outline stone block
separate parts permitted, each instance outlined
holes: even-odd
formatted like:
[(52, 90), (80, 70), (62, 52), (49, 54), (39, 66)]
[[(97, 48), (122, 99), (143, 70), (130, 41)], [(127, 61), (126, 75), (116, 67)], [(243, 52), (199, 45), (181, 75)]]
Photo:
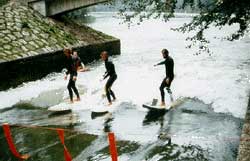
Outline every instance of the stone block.
[(28, 50), (25, 46), (21, 46), (21, 48), (24, 52), (28, 52)]
[(12, 52), (7, 50), (4, 50), (4, 52), (6, 55), (7, 56), (13, 55), (12, 54)]
[(12, 33), (8, 30), (7, 30), (0, 31), (4, 34), (8, 34)]
[(13, 34), (14, 34), (17, 39), (18, 37), (18, 39), (23, 37), (23, 35), (19, 32), (13, 32)]
[(17, 40), (22, 44), (24, 45), (28, 44), (26, 43), (28, 42), (22, 39)]
[(30, 36), (30, 33), (26, 31), (22, 31), (22, 35), (25, 36)]
[(35, 43), (41, 47), (43, 47), (45, 45), (42, 41), (38, 40), (35, 40)]
[(38, 46), (34, 41), (30, 41), (29, 44), (30, 45), (34, 47), (35, 48), (39, 48), (39, 44)]
[(17, 39), (16, 37), (11, 34), (8, 34), (8, 37), (13, 41)]
[(4, 24), (5, 20), (1, 17), (0, 18), (0, 23), (1, 25)]
[(5, 45), (2, 47), (6, 50), (11, 50), (12, 48), (12, 46), (10, 45)]
[[(3, 24), (1, 25), (0, 26), (0, 30), (4, 30), (6, 29), (5, 25)], [(1, 31), (1, 32), (2, 32), (3, 31)]]

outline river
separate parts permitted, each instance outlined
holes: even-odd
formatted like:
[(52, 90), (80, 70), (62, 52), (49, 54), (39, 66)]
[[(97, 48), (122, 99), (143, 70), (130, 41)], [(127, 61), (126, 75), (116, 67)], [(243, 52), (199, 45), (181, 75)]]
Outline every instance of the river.
[[(90, 109), (96, 106), (103, 89), (104, 83), (99, 81), (105, 71), (103, 63), (99, 61), (89, 64), (91, 72), (80, 73), (77, 84), (82, 94), (82, 100), (90, 99), (72, 114), (49, 117), (48, 107), (58, 104), (68, 96), (66, 88), (67, 83), (63, 78), (63, 73), (52, 73), (43, 79), (25, 83), (16, 88), (0, 92), (0, 123), (7, 122), (11, 124), (34, 125), (54, 127), (64, 127), (79, 132), (99, 136), (99, 142), (87, 146), (94, 146), (94, 153), (84, 155), (84, 149), (75, 155), (75, 160), (109, 160), (108, 155), (97, 155), (105, 141), (101, 138), (108, 131), (114, 132), (118, 140), (129, 142), (123, 147), (128, 149), (121, 152), (119, 157), (121, 161), (132, 160), (209, 160), (222, 161), (236, 160), (240, 136), (244, 117), (246, 110), (250, 84), (250, 79), (249, 71), (250, 67), (249, 38), (244, 38), (235, 42), (231, 42), (217, 38), (234, 31), (236, 26), (226, 27), (221, 30), (213, 28), (206, 32), (207, 37), (211, 40), (210, 49), (214, 52), (210, 55), (205, 53), (195, 56), (196, 48), (187, 49), (185, 38), (189, 35), (172, 31), (170, 27), (178, 27), (192, 19), (187, 14), (172, 19), (167, 23), (157, 20), (149, 20), (139, 25), (133, 25), (129, 28), (127, 24), (121, 24), (121, 20), (115, 16), (115, 13), (103, 12), (94, 12), (89, 14), (95, 19), (86, 24), (93, 28), (121, 39), (121, 55), (112, 57), (118, 74), (118, 78), (113, 87), (120, 103), (119, 108), (109, 115), (92, 119)], [(153, 114), (142, 107), (142, 104), (160, 96), (159, 87), (165, 72), (164, 66), (152, 67), (162, 60), (161, 53), (162, 48), (167, 48), (175, 62), (175, 78), (171, 87), (174, 98), (184, 100), (182, 104), (167, 113)], [(160, 139), (160, 135), (171, 137), (171, 147), (166, 139)], [(45, 147), (44, 154), (51, 155)]]

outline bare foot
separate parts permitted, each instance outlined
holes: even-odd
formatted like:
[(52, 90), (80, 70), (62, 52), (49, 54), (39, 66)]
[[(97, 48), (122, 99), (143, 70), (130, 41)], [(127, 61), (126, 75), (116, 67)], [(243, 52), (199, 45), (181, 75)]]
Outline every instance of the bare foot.
[(73, 100), (70, 100), (70, 104), (73, 104), (74, 103)]
[(165, 106), (165, 102), (161, 102), (160, 106)]
[(112, 102), (109, 102), (107, 106), (111, 106), (112, 104)]
[(80, 101), (82, 99), (78, 98), (74, 101)]

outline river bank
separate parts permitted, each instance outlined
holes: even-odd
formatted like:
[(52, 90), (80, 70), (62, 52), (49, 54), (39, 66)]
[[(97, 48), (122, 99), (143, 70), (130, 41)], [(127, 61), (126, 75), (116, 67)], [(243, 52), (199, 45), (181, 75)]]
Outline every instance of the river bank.
[(93, 61), (99, 59), (99, 53), (104, 50), (107, 50), (112, 55), (120, 54), (120, 43), (119, 39), (113, 37), (97, 31), (83, 25), (74, 24), (72, 20), (68, 26), (67, 22), (63, 22), (50, 18), (44, 17), (29, 7), (17, 2), (10, 2), (0, 8), (0, 72), (2, 73), (0, 89), (1, 90), (7, 89), (11, 87), (15, 87), (20, 84), (27, 81), (36, 80), (41, 78), (52, 72), (59, 72), (64, 66), (64, 57), (62, 51), (64, 47), (71, 47), (79, 51), (79, 55), (85, 64)]
[(238, 156), (237, 161), (249, 161), (250, 159), (250, 96), (249, 98), (248, 105), (245, 117), (243, 128), (241, 135)]

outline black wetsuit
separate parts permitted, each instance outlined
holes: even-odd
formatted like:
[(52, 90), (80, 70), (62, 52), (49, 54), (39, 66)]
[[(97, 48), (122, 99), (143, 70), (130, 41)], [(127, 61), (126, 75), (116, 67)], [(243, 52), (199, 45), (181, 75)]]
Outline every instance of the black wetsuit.
[(68, 58), (67, 59), (67, 70), (66, 74), (68, 75), (69, 73), (70, 75), (69, 81), (67, 86), (69, 93), (71, 102), (72, 100), (73, 102), (73, 95), (72, 88), (74, 92), (76, 94), (77, 98), (80, 98), (79, 93), (75, 85), (75, 81), (73, 79), (74, 76), (77, 77), (77, 69), (79, 65), (80, 67), (81, 63), (81, 59), (79, 57), (75, 58), (71, 56)]
[(114, 100), (115, 99), (116, 99), (114, 92), (111, 89), (111, 87), (114, 82), (117, 78), (117, 75), (115, 71), (115, 67), (113, 63), (110, 61), (106, 60), (105, 63), (105, 65), (106, 71), (104, 75), (104, 79), (106, 79), (109, 75), (109, 78), (105, 86), (105, 90), (108, 101), (111, 102), (111, 97), (109, 96), (112, 96)]
[[(169, 55), (164, 61), (157, 64), (158, 65), (165, 65), (166, 71), (166, 76), (163, 80), (160, 87), (161, 97), (161, 101), (163, 102), (165, 101), (165, 97), (164, 88), (167, 87), (168, 87), (169, 91), (170, 89), (171, 83), (174, 78), (174, 62), (173, 60)], [(169, 82), (167, 83), (166, 81), (168, 78)]]

